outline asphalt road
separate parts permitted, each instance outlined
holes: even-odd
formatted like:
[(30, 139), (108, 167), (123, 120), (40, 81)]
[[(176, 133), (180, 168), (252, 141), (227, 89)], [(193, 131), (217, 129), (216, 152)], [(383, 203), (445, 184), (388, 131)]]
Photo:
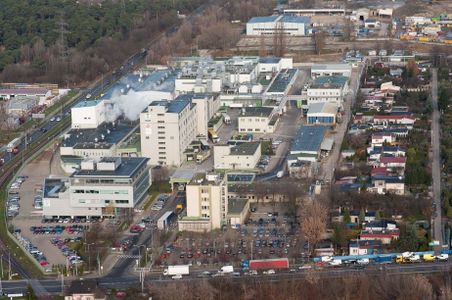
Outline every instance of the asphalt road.
[(360, 85), (360, 79), (364, 70), (365, 63), (361, 63), (358, 67), (352, 70), (352, 75), (350, 81), (349, 94), (347, 95), (343, 105), (344, 110), (344, 114), (342, 118), (342, 123), (336, 126), (336, 133), (334, 136), (334, 147), (326, 161), (322, 162), (318, 178), (324, 180), (324, 182), (332, 182), (335, 170), (336, 165), (339, 159), (340, 151), (343, 140), (348, 128), (351, 117), (351, 111), (355, 103), (356, 98)]
[(438, 92), (437, 69), (432, 67), (431, 89), (432, 109), (433, 107), (431, 127), (431, 140), (433, 156), (432, 157), (432, 171), (433, 193), (433, 200), (436, 205), (433, 221), (433, 235), (434, 239), (439, 241), (441, 246), (443, 243), (443, 229), (441, 212), (442, 214), (441, 195), (441, 182), (440, 159), (440, 117), (438, 107)]
[[(261, 281), (267, 281), (276, 282), (289, 279), (294, 280), (300, 280), (313, 274), (322, 278), (339, 278), (356, 274), (395, 276), (414, 274), (429, 274), (445, 272), (449, 272), (452, 268), (452, 262), (418, 263), (400, 265), (396, 264), (380, 265), (378, 264), (370, 265), (363, 269), (358, 269), (351, 267), (329, 267), (318, 270), (298, 270), (295, 272), (284, 271), (271, 275), (259, 275), (250, 277), (246, 276), (235, 277), (225, 276), (236, 282), (242, 281), (246, 278)], [(100, 286), (106, 288), (125, 289), (132, 286), (136, 287), (140, 285), (138, 276), (125, 276), (123, 277), (106, 277), (97, 279)], [(19, 280), (15, 281), (3, 281), (1, 285), (4, 293), (25, 293), (30, 280)], [(62, 288), (62, 284), (61, 280), (41, 280), (39, 282), (44, 291), (39, 295), (56, 295), (61, 293)], [(158, 273), (146, 274), (145, 282), (152, 284), (164, 285), (175, 281), (170, 278), (164, 277)], [(200, 275), (204, 270), (192, 271), (190, 276), (186, 276), (178, 281), (187, 282), (192, 282), (206, 280), (222, 280), (218, 279), (201, 278)], [(65, 289), (70, 283), (65, 280), (64, 285)], [(213, 273), (217, 270), (209, 270)]]

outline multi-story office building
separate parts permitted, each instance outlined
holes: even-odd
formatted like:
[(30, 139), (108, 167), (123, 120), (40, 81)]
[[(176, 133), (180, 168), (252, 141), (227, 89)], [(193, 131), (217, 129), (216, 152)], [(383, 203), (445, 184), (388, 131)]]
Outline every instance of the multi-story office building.
[(113, 157), (101, 159), (98, 163), (91, 160), (82, 162), (81, 169), (77, 171), (69, 177), (57, 178), (51, 177), (45, 178), (43, 193), (43, 214), (45, 217), (62, 216), (75, 217), (77, 216), (84, 217), (97, 216), (95, 217), (110, 216), (118, 216), (131, 214), (134, 207), (145, 198), (151, 183), (150, 167), (147, 163), (149, 159), (145, 158), (128, 158)]
[(141, 140), (141, 146), (142, 156), (150, 158), (151, 165), (167, 165), (180, 166), (185, 159), (184, 151), (192, 141), (196, 138), (197, 132), (197, 109), (196, 104), (189, 99), (181, 99), (183, 100), (165, 101), (154, 101), (148, 107), (140, 116)]
[(186, 216), (179, 220), (179, 231), (198, 231), (202, 232), (220, 228), (227, 223), (228, 198), (227, 193), (227, 185), (224, 176), (221, 174), (213, 174), (197, 173), (193, 178), (190, 183), (187, 184), (186, 189), (187, 207)]

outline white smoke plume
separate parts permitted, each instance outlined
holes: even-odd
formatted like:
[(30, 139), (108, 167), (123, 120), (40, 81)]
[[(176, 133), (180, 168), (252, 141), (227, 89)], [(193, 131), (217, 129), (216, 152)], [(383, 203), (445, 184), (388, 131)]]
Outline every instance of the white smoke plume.
[(107, 122), (114, 122), (121, 116), (131, 121), (135, 121), (139, 118), (140, 114), (151, 102), (166, 99), (170, 100), (166, 92), (151, 91), (145, 92), (137, 92), (131, 89), (130, 89), (127, 94), (124, 94), (119, 91), (115, 91), (112, 96), (107, 102), (106, 109), (105, 113)]

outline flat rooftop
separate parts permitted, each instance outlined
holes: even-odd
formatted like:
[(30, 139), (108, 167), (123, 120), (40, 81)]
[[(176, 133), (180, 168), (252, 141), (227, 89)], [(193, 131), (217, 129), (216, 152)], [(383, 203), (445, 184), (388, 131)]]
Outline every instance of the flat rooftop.
[(281, 17), (277, 15), (272, 15), (274, 16), (266, 16), (254, 17), (249, 20), (248, 23), (265, 23), (270, 22), (268, 23), (274, 22), (279, 18)]
[(73, 106), (72, 108), (76, 108), (87, 107), (97, 106), (100, 103), (104, 101), (102, 100), (82, 100), (84, 101), (80, 101)]
[(310, 88), (317, 89), (340, 88), (344, 87), (347, 82), (348, 82), (348, 78), (344, 76), (320, 76), (314, 80)]
[(259, 59), (259, 63), (266, 64), (275, 64), (280, 62), (281, 58), (279, 57), (260, 57)]
[(319, 152), (326, 132), (326, 126), (302, 126), (297, 133), (294, 140), (293, 144), (291, 148), (291, 153), (293, 154), (303, 152)]
[(167, 109), (166, 113), (178, 113), (182, 112), (185, 107), (192, 104), (191, 99), (185, 98), (177, 100), (169, 101), (164, 100), (160, 101), (154, 101), (148, 106), (163, 106)]
[(269, 117), (272, 113), (274, 108), (268, 107), (247, 107), (242, 110), (240, 117)]
[(194, 174), (194, 175), (189, 184), (192, 185), (217, 185), (223, 180), (224, 176), (224, 174), (216, 173), (205, 173), (202, 172)]
[[(122, 157), (120, 165), (114, 170), (78, 170), (70, 176), (74, 178), (89, 177), (124, 177), (129, 178), (134, 176), (141, 168), (147, 164), (149, 158), (137, 157)], [(105, 158), (100, 162), (111, 162), (111, 158)]]
[(94, 145), (100, 145), (97, 147), (110, 147), (115, 144), (117, 144), (122, 140), (136, 127), (136, 123), (127, 122), (123, 121), (116, 121), (114, 125), (111, 123), (105, 123), (101, 124), (98, 128), (94, 129), (71, 129), (65, 136), (65, 138), (62, 144), (62, 147), (71, 147), (85, 149)]
[(307, 114), (318, 114), (320, 113), (335, 114), (333, 115), (337, 114), (337, 107), (335, 104), (326, 102), (317, 102), (319, 103), (314, 103), (310, 104), (308, 110)]
[(268, 89), (267, 92), (272, 93), (282, 93), (286, 92), (286, 90), (289, 84), (290, 83), (297, 72), (297, 69), (284, 69), (280, 71), (280, 72), (274, 80), (271, 85)]
[(260, 142), (245, 142), (231, 148), (230, 155), (245, 155), (249, 156), (250, 155), (254, 155), (258, 149), (260, 145)]
[(352, 68), (350, 64), (342, 63), (329, 63), (327, 64), (313, 64), (311, 68), (311, 71), (324, 70), (334, 70), (347, 71), (351, 71)]

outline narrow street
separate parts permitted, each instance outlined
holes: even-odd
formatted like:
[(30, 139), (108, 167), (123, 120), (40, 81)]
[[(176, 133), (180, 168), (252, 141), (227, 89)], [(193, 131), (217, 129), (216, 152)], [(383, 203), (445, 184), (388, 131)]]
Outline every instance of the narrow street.
[(344, 113), (342, 123), (336, 126), (336, 133), (332, 137), (334, 140), (334, 147), (329, 156), (322, 162), (318, 178), (326, 182), (332, 182), (336, 165), (339, 159), (341, 145), (348, 128), (349, 123), (351, 116), (351, 110), (354, 105), (357, 93), (359, 89), (360, 79), (364, 69), (364, 64), (360, 64), (357, 68), (353, 68), (351, 77), (350, 82), (349, 92), (344, 102)]
[(433, 154), (432, 161), (432, 173), (433, 195), (433, 201), (436, 205), (436, 209), (433, 213), (433, 236), (435, 240), (439, 241), (441, 246), (443, 243), (442, 222), (441, 211), (442, 213), (441, 198), (441, 187), (440, 154), (440, 117), (438, 107), (438, 93), (437, 70), (438, 69), (432, 68), (431, 90), (432, 96), (431, 94), (433, 112), (432, 113), (431, 138), (432, 150)]

